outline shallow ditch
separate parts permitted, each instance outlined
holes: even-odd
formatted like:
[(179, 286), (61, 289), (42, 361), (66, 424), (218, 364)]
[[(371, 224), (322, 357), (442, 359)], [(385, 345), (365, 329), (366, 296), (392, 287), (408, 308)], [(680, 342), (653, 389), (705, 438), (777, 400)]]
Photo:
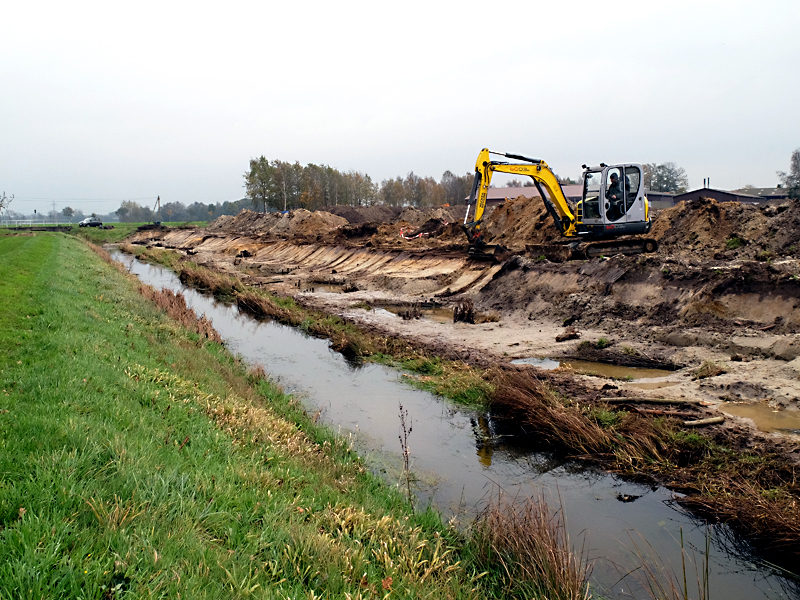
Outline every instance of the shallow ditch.
[[(409, 441), (418, 502), (423, 505), (430, 503), (444, 515), (467, 523), (497, 490), (522, 498), (542, 492), (553, 507), (563, 506), (573, 544), (585, 547), (588, 559), (595, 561), (592, 580), (606, 598), (649, 598), (633, 576), (621, 577), (642, 561), (635, 554), (653, 555), (677, 573), (681, 573), (681, 534), (688, 557), (696, 562), (686, 566), (688, 580), (702, 579), (707, 527), (671, 502), (677, 495), (664, 488), (639, 485), (588, 469), (547, 453), (533, 453), (496, 434), (491, 415), (456, 407), (437, 397), (405, 385), (397, 371), (375, 364), (355, 364), (329, 349), (327, 341), (310, 337), (299, 330), (271, 322), (259, 322), (228, 305), (183, 286), (172, 272), (160, 267), (144, 264), (120, 253), (113, 254), (145, 283), (182, 292), (189, 306), (209, 318), (230, 349), (252, 364), (259, 364), (288, 391), (301, 397), (312, 415), (318, 412), (321, 420), (345, 436), (352, 436), (358, 449), (371, 468), (384, 474), (389, 482), (398, 483), (402, 472), (399, 440), (400, 404), (409, 413), (413, 428)], [(712, 595), (730, 600), (765, 598), (800, 598), (800, 583), (782, 576), (756, 556), (723, 525), (710, 530), (709, 578)]]

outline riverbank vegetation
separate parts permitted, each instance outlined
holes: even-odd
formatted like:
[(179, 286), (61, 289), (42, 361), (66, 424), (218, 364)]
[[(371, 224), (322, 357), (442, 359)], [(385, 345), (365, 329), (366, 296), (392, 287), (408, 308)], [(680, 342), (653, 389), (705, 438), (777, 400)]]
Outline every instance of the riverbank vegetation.
[(459, 402), (490, 408), (498, 419), (524, 427), (527, 438), (533, 437), (550, 448), (560, 448), (564, 453), (592, 460), (626, 476), (662, 482), (687, 495), (680, 502), (708, 518), (729, 523), (786, 565), (786, 556), (800, 556), (800, 493), (795, 466), (777, 447), (767, 444), (748, 446), (723, 428), (706, 432), (685, 429), (682, 421), (669, 415), (649, 415), (645, 412), (606, 404), (595, 395), (575, 396), (576, 387), (564, 384), (567, 378), (522, 367), (468, 365), (460, 361), (444, 360), (404, 340), (362, 331), (340, 318), (304, 308), (291, 298), (278, 297), (246, 286), (235, 277), (194, 265), (171, 251), (156, 250), (162, 254), (148, 258), (172, 265), (185, 283), (236, 302), (241, 309), (256, 316), (298, 326), (312, 334), (331, 339), (331, 347), (353, 357), (370, 359), (408, 370), (408, 382)]
[[(0, 598), (128, 597), (239, 598), (479, 598), (506, 597), (501, 565), (480, 536), (470, 536), (444, 525), (432, 510), (415, 512), (400, 492), (371, 475), (345, 439), (314, 423), (300, 403), (265, 378), (263, 368), (249, 368), (226, 351), (203, 320), (191, 315), (177, 295), (160, 295), (140, 283), (103, 251), (60, 233), (0, 237), (0, 349), (0, 573)], [(553, 597), (583, 598), (588, 594), (585, 582), (577, 596), (554, 592)]]

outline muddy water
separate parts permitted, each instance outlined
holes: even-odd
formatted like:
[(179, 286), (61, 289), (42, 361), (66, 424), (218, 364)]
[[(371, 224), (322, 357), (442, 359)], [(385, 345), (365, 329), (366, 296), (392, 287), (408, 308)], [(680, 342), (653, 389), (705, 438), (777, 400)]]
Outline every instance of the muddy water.
[(543, 369), (570, 368), (579, 373), (594, 375), (623, 380), (632, 380), (657, 378), (672, 375), (672, 371), (657, 369), (634, 367), (628, 367), (597, 362), (570, 359), (524, 358), (510, 361), (515, 364), (530, 364)]
[[(310, 410), (321, 410), (321, 419), (343, 435), (353, 436), (361, 453), (374, 470), (383, 472), (392, 484), (400, 480), (399, 405), (408, 411), (413, 427), (409, 443), (419, 503), (431, 503), (447, 517), (454, 516), (466, 523), (497, 490), (522, 498), (541, 493), (556, 507), (561, 502), (573, 543), (584, 546), (588, 560), (594, 561), (593, 584), (607, 598), (649, 598), (634, 577), (619, 578), (639, 562), (636, 547), (646, 554), (654, 553), (669, 567), (681, 571), (680, 535), (690, 556), (694, 555), (698, 565), (688, 564), (687, 577), (691, 582), (701, 578), (706, 528), (672, 504), (675, 495), (667, 490), (625, 482), (607, 474), (596, 473), (548, 455), (525, 452), (494, 435), (491, 418), (484, 414), (458, 409), (436, 397), (403, 384), (397, 372), (378, 365), (354, 365), (329, 349), (327, 343), (285, 326), (253, 320), (229, 306), (185, 288), (170, 271), (132, 261), (132, 270), (146, 283), (183, 292), (190, 307), (210, 318), (230, 349), (252, 363), (261, 364), (287, 391), (300, 395)], [(723, 527), (711, 531), (710, 575), (712, 595), (730, 600), (747, 600), (759, 598), (800, 598), (800, 586), (773, 573), (753, 556), (730, 551), (731, 534)], [(130, 264), (131, 258), (117, 255), (118, 259)]]
[(780, 432), (780, 433), (800, 436), (800, 411), (794, 410), (788, 411), (784, 410), (778, 411), (768, 405), (760, 403), (735, 403), (730, 402), (721, 404), (720, 409), (724, 412), (737, 416), (751, 419), (759, 430), (768, 433)]

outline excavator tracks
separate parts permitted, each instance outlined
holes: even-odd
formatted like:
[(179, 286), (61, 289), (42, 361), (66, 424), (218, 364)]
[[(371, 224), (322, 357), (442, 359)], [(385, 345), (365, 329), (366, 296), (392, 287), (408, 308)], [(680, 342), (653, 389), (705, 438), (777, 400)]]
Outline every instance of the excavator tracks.
[(553, 244), (527, 245), (526, 250), (529, 257), (538, 259), (543, 258), (553, 262), (565, 262), (571, 260), (583, 260), (603, 256), (611, 256), (621, 254), (627, 255), (657, 252), (658, 244), (656, 240), (648, 238), (646, 239), (632, 239), (592, 242)]

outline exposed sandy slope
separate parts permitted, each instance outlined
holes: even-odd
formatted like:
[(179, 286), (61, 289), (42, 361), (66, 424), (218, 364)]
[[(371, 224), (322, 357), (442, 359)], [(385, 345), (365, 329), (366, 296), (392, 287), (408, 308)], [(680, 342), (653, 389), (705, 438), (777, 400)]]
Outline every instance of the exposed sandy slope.
[[(261, 215), (246, 211), (236, 217), (222, 217), (204, 230), (149, 231), (138, 234), (138, 242), (180, 249), (201, 262), (283, 294), (292, 294), (305, 303), (386, 332), (399, 334), (446, 354), (472, 360), (575, 356), (577, 341), (555, 342), (566, 318), (580, 331), (581, 340), (612, 339), (616, 349), (631, 348), (643, 357), (685, 366), (660, 381), (676, 384), (656, 390), (659, 396), (698, 398), (725, 409), (725, 401), (768, 404), (776, 410), (797, 411), (800, 404), (800, 216), (797, 205), (757, 207), (704, 200), (671, 208), (658, 216), (650, 235), (661, 241), (661, 250), (653, 255), (611, 257), (557, 264), (518, 255), (501, 265), (467, 260), (465, 238), (458, 225), (463, 207), (424, 211), (378, 207), (359, 209), (337, 207), (329, 212), (294, 211), (284, 215)], [(489, 213), (486, 238), (520, 252), (526, 245), (556, 241), (555, 231), (541, 203), (518, 198)], [(373, 305), (425, 302), (448, 306), (470, 298), (478, 310), (501, 320), (473, 325), (435, 322), (427, 319), (406, 321), (386, 311), (354, 307), (361, 302)], [(729, 373), (693, 382), (690, 371), (708, 359), (719, 362)], [(577, 375), (596, 389), (609, 385), (634, 390), (637, 384)], [(329, 293), (322, 284), (345, 287), (349, 293)]]

